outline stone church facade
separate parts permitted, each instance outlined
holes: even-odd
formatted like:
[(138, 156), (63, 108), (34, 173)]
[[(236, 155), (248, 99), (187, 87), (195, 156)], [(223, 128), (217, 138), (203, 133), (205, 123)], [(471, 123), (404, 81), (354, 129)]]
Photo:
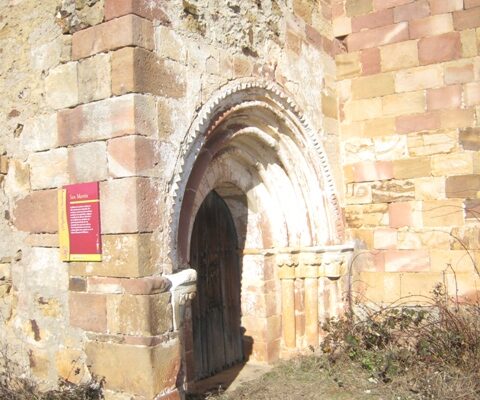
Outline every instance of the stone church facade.
[[(340, 315), (353, 301), (421, 304), (438, 282), (459, 300), (474, 299), (478, 290), (480, 161), (480, 2), (476, 0), (260, 0), (235, 1), (184, 0), (0, 0), (0, 205), (0, 340), (37, 381), (52, 386), (61, 377), (77, 383), (95, 374), (106, 378), (107, 399), (178, 399), (197, 380), (244, 358), (269, 364), (320, 344), (322, 320)], [(102, 262), (60, 261), (57, 193), (64, 185), (99, 181), (102, 243)]]

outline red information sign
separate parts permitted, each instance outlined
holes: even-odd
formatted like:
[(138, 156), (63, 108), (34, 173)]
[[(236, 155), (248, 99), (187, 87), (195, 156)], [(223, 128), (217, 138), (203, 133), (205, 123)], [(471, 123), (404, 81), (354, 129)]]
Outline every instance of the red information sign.
[(101, 261), (101, 240), (99, 186), (98, 182), (67, 185), (59, 192), (59, 220), (60, 242), (62, 260), (67, 261)]

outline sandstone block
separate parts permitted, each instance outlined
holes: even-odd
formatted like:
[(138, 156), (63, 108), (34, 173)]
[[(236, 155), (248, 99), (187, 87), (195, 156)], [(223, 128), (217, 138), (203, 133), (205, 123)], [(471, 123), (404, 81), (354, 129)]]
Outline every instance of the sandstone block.
[(414, 182), (409, 181), (390, 180), (392, 181), (388, 181), (376, 182), (372, 185), (371, 189), (372, 193), (372, 199), (374, 203), (389, 203), (397, 201), (405, 201), (414, 200), (415, 193), (414, 192)]
[(114, 137), (135, 134), (150, 136), (156, 133), (157, 115), (154, 97), (136, 94), (127, 95), (80, 106), (70, 110), (63, 110), (58, 113), (58, 140), (60, 145), (64, 146), (93, 141), (108, 139)]
[(415, 20), (420, 19), (426, 17), (430, 15), (430, 8), (429, 3), (425, 0), (417, 1), (396, 7), (395, 6), (394, 13), (394, 21), (397, 22)]
[(441, 14), (463, 9), (463, 0), (430, 0), (430, 5), (432, 14)]
[[(87, 342), (86, 351), (88, 364), (92, 366), (92, 370), (95, 374), (106, 378), (106, 388), (130, 393), (136, 395), (152, 398), (164, 391), (175, 387), (177, 377), (180, 367), (180, 348), (178, 340), (174, 339), (153, 347), (139, 346), (101, 342)], [(122, 368), (112, 368), (112, 365), (121, 365)]]
[(374, 98), (372, 99), (366, 99), (354, 100), (347, 103), (344, 107), (345, 117), (350, 120), (354, 121), (365, 120), (374, 118), (378, 118), (382, 116), (382, 98)]
[(480, 26), (480, 7), (476, 7), (465, 10), (455, 11), (453, 14), (453, 24), (456, 30), (463, 30), (467, 29), (476, 28)]
[(356, 16), (353, 17), (351, 21), (352, 31), (357, 32), (364, 29), (370, 29), (390, 25), (394, 23), (393, 13), (393, 9), (385, 9), (379, 11), (367, 14)]
[(397, 72), (395, 79), (395, 86), (396, 92), (408, 92), (441, 86), (443, 82), (442, 68), (437, 66), (433, 66), (431, 67), (421, 67)]
[(130, 295), (126, 294), (120, 295), (112, 295), (108, 296), (107, 304), (108, 332), (115, 334), (120, 334), (140, 336), (154, 336), (159, 335), (171, 330), (173, 325), (172, 315), (172, 308), (170, 302), (170, 292), (152, 295)]
[(467, 58), (474, 57), (478, 54), (477, 41), (476, 33), (475, 29), (465, 30), (460, 32), (461, 41), (462, 49), (462, 58)]
[(441, 127), (445, 129), (456, 128), (465, 128), (469, 127), (474, 126), (475, 116), (475, 109), (453, 109), (451, 110), (442, 110), (440, 113), (440, 121)]
[(400, 230), (398, 233), (398, 249), (407, 250), (432, 249), (434, 248), (441, 249), (449, 249), (452, 241), (452, 239), (448, 231), (436, 230), (426, 230), (422, 231), (416, 230), (415, 231), (409, 230)]
[(366, 14), (372, 11), (372, 0), (346, 0), (345, 5), (346, 16), (351, 17)]
[(159, 213), (157, 203), (158, 194), (152, 179), (133, 177), (102, 182), (100, 187), (100, 191), (102, 208), (101, 221), (103, 233), (123, 233), (146, 232), (152, 231), (159, 224)]
[(478, 194), (480, 191), (480, 175), (476, 174), (469, 174), (471, 175), (448, 176), (446, 179), (446, 194), (447, 198), (477, 198)]
[(466, 9), (471, 9), (469, 8), (479, 7), (480, 5), (480, 0), (465, 0), (464, 3), (465, 10)]
[(415, 200), (432, 200), (445, 199), (445, 177), (430, 177), (428, 178), (415, 179)]
[(450, 153), (458, 150), (458, 136), (456, 131), (447, 131), (444, 133), (433, 133), (425, 132), (418, 134), (409, 135), (408, 140), (408, 151), (411, 156), (421, 156), (432, 155), (442, 153)]
[(83, 352), (77, 349), (63, 348), (55, 354), (55, 360), (58, 377), (59, 376), (71, 383), (78, 384), (88, 376), (87, 368), (84, 362), (84, 356)]
[(440, 116), (436, 113), (426, 113), (411, 115), (400, 116), (396, 118), (396, 129), (398, 133), (406, 133), (422, 131), (434, 130), (440, 128)]
[(430, 270), (430, 259), (428, 250), (387, 250), (385, 253), (385, 272), (422, 272)]
[(464, 86), (465, 100), (465, 104), (468, 106), (473, 106), (480, 105), (480, 82), (470, 82), (472, 83), (468, 83)]
[(153, 52), (140, 48), (135, 48), (127, 47), (114, 52), (112, 58), (112, 92), (116, 95), (120, 95), (131, 92), (148, 93), (168, 97), (179, 98), (185, 95), (186, 87), (183, 66), (173, 62), (158, 58)]
[(474, 80), (474, 68), (472, 62), (462, 62), (459, 61), (446, 64), (445, 63), (444, 78), (446, 85), (455, 84), (470, 82)]
[(405, 226), (416, 227), (421, 227), (422, 223), (421, 214), (418, 209), (418, 204), (415, 202), (397, 202), (388, 204), (389, 226), (392, 228), (400, 228)]
[(462, 55), (462, 47), (459, 32), (451, 32), (445, 34), (429, 37), (421, 38), (418, 44), (419, 52), (419, 60), (421, 65), (424, 65), (448, 61), (460, 58)]
[(72, 326), (81, 328), (87, 331), (100, 332), (107, 332), (106, 296), (102, 295), (77, 292), (69, 292), (69, 301), (70, 323)]
[(161, 22), (167, 23), (168, 19), (162, 8), (162, 4), (157, 2), (153, 2), (146, 0), (105, 0), (105, 20), (109, 20), (132, 14), (151, 20), (157, 20)]
[(404, 69), (414, 67), (419, 65), (417, 40), (410, 40), (381, 47), (380, 49), (381, 65), (382, 71), (388, 71)]
[(389, 8), (400, 6), (411, 2), (413, 0), (373, 0), (373, 5), (375, 10), (379, 10)]
[(347, 225), (352, 228), (372, 227), (385, 226), (388, 224), (388, 215), (387, 211), (388, 209), (386, 204), (373, 204), (369, 205), (354, 205), (345, 207), (346, 219)]
[(77, 105), (79, 102), (79, 91), (78, 82), (77, 63), (71, 61), (70, 63), (62, 64), (50, 71), (48, 76), (45, 79), (45, 88), (47, 105), (55, 109), (59, 109), (71, 107)]
[(325, 117), (335, 118), (335, 120), (338, 116), (338, 111), (337, 98), (333, 96), (329, 96), (322, 94), (322, 103), (321, 101), (322, 108), (322, 112)]
[(78, 292), (86, 292), (87, 288), (87, 283), (86, 279), (78, 277), (71, 277), (69, 280), (69, 291)]
[(66, 184), (69, 182), (68, 169), (68, 152), (66, 148), (60, 148), (44, 152), (34, 153), (29, 156), (28, 161), (31, 173), (31, 185), (32, 189), (39, 189), (56, 188)]
[(372, 202), (372, 195), (371, 186), (367, 184), (347, 184), (346, 200), (347, 204), (363, 204)]
[(352, 93), (354, 99), (360, 99), (384, 96), (384, 95), (393, 94), (395, 91), (395, 86), (393, 76), (392, 74), (378, 74), (373, 76), (357, 78), (352, 80)]
[(106, 179), (108, 175), (107, 171), (106, 142), (93, 142), (73, 147), (68, 149), (68, 174), (70, 183), (101, 181)]
[(374, 231), (371, 229), (349, 229), (347, 233), (347, 235), (350, 239), (355, 241), (355, 242), (360, 244), (360, 248), (364, 249), (365, 248), (373, 248), (374, 245), (373, 234)]
[(367, 161), (363, 162), (360, 162), (352, 165), (353, 171), (353, 178), (355, 182), (362, 182), (380, 180), (385, 180), (393, 178), (393, 167), (392, 162), (388, 161), (379, 161), (375, 162), (371, 161)]
[(151, 234), (126, 234), (122, 235), (102, 235), (102, 242), (103, 262), (90, 263), (72, 263), (70, 266), (70, 275), (77, 276), (97, 276), (120, 277), (139, 277), (152, 275), (156, 270), (156, 266), (158, 254), (156, 243)]
[(161, 25), (155, 28), (156, 46), (156, 54), (162, 58), (167, 58), (184, 63), (186, 62), (187, 52), (183, 40), (173, 29)]
[(374, 248), (380, 250), (391, 249), (395, 249), (397, 245), (397, 230), (388, 228), (381, 228), (379, 229), (375, 229), (373, 236), (374, 244)]
[(474, 199), (472, 200), (466, 200), (464, 201), (465, 213), (465, 218), (468, 219), (472, 220), (477, 223), (480, 219), (480, 199)]
[(26, 238), (25, 243), (28, 245), (32, 247), (44, 247), (48, 248), (57, 247), (59, 246), (58, 235), (56, 234), (31, 234)]
[(455, 273), (468, 272), (475, 272), (475, 264), (478, 258), (478, 251), (469, 250), (468, 253), (464, 248), (456, 250), (440, 250), (432, 249), (430, 252), (432, 263), (432, 271), (452, 273), (452, 268)]
[(367, 75), (376, 74), (381, 71), (380, 50), (377, 48), (372, 48), (370, 49), (365, 49), (361, 51), (360, 59), (362, 67), (362, 75)]
[(426, 102), (425, 93), (422, 91), (414, 91), (416, 92), (411, 92), (395, 94), (386, 96), (382, 98), (382, 109), (384, 115), (397, 115), (412, 114), (421, 113), (425, 111)]
[(40, 115), (32, 118), (26, 121), (20, 139), (21, 143), (28, 152), (33, 152), (47, 150), (57, 147), (57, 115), (55, 113), (48, 115)]
[(337, 78), (342, 79), (360, 75), (361, 71), (360, 57), (360, 53), (356, 52), (352, 52), (346, 53), (339, 54), (335, 57), (337, 69)]
[(110, 97), (111, 95), (111, 75), (110, 54), (97, 54), (99, 55), (82, 60), (78, 64), (79, 103), (86, 103)]
[(153, 27), (151, 22), (135, 15), (130, 14), (74, 33), (72, 40), (72, 57), (76, 60), (88, 57), (95, 54), (128, 46), (135, 46), (142, 47), (149, 50), (153, 50), (154, 46)]
[(378, 160), (383, 160), (388, 161), (393, 159), (404, 158), (407, 156), (407, 139), (405, 135), (391, 135), (382, 137), (374, 138), (374, 146), (376, 155)]
[(410, 21), (410, 38), (415, 39), (430, 36), (438, 35), (449, 32), (453, 31), (453, 20), (451, 14), (442, 14), (438, 15), (435, 15), (421, 19)]
[(416, 273), (406, 273), (402, 275), (401, 284), (401, 296), (409, 296), (410, 304), (422, 304), (422, 302), (426, 302), (426, 298), (431, 298), (433, 290), (436, 284), (443, 282), (443, 275), (437, 272), (420, 272)]
[(333, 36), (336, 37), (346, 36), (352, 32), (351, 22), (351, 18), (344, 16), (339, 16), (341, 17), (334, 18), (333, 21), (332, 26)]
[(452, 236), (455, 238), (452, 242), (451, 250), (460, 250), (465, 251), (465, 248), (470, 249), (476, 250), (480, 250), (480, 228), (477, 226), (464, 226), (462, 227), (456, 227), (452, 229)]
[(459, 200), (440, 200), (436, 201), (424, 201), (422, 212), (423, 223), (425, 227), (443, 227), (460, 226), (464, 225), (464, 212), (463, 203)]
[(427, 157), (416, 157), (418, 158), (401, 159), (393, 161), (393, 174), (394, 178), (399, 179), (406, 179), (422, 177), (426, 177), (431, 175), (431, 170), (430, 159)]
[(17, 201), (13, 212), (14, 218), (14, 224), (18, 230), (37, 233), (56, 233), (58, 229), (57, 194), (57, 190), (43, 190), (41, 191), (35, 191), (31, 193), (24, 198)]
[(431, 89), (427, 90), (427, 110), (435, 110), (447, 108), (460, 108), (462, 100), (462, 89), (460, 85), (454, 85), (436, 89)]
[(398, 42), (403, 41), (408, 39), (408, 22), (401, 22), (401, 23), (389, 25), (386, 26), (363, 31), (350, 34), (347, 38), (347, 46), (349, 51), (354, 51), (362, 49), (375, 47)]
[(7, 156), (5, 155), (0, 155), (0, 174), (6, 175), (8, 172), (9, 160)]
[(464, 150), (480, 151), (480, 128), (467, 128), (460, 130), (459, 135), (459, 142)]
[(395, 133), (395, 118), (390, 117), (388, 118), (381, 118), (369, 120), (365, 121), (363, 132), (363, 136), (368, 137), (376, 137), (387, 136)]
[(112, 139), (108, 141), (108, 167), (110, 176), (116, 177), (139, 176), (151, 176), (155, 173), (154, 169), (159, 160), (155, 146), (157, 142), (152, 139), (137, 135), (121, 137)]
[(473, 171), (473, 159), (471, 153), (452, 153), (454, 154), (436, 155), (432, 157), (432, 175), (435, 176), (463, 175), (467, 174), (471, 174)]

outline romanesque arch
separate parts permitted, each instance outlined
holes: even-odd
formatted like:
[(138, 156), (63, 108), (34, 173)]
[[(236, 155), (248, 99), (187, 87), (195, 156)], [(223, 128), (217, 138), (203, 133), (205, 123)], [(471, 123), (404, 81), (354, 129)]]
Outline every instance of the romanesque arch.
[[(243, 81), (223, 88), (202, 109), (184, 143), (184, 157), (177, 173), (172, 235), (172, 257), (178, 266), (191, 265), (190, 254), (192, 231), (197, 213), (206, 198), (213, 190), (225, 201), (232, 213), (239, 242), (239, 252), (241, 260), (241, 310), (242, 326), (245, 330), (245, 346), (251, 345), (251, 356), (258, 361), (272, 361), (290, 351), (312, 344), (318, 345), (318, 322), (325, 304), (322, 277), (327, 276), (337, 278), (339, 274), (338, 265), (329, 261), (342, 252), (343, 224), (326, 155), (319, 138), (291, 99), (274, 83)], [(185, 340), (187, 365), (192, 347), (189, 343), (189, 331)], [(337, 307), (340, 289), (332, 296), (330, 308)]]

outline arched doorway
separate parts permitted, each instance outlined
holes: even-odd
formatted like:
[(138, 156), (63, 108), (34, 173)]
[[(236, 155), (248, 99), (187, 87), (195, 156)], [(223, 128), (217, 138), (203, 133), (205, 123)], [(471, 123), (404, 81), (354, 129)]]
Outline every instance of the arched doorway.
[(197, 272), (197, 295), (192, 304), (192, 320), (194, 371), (196, 380), (207, 377), (243, 360), (242, 338), (240, 323), (240, 266), (238, 250), (238, 241), (232, 216), (227, 204), (215, 191), (211, 191), (204, 200), (196, 215), (191, 237), (190, 256), (190, 264)]
[[(229, 207), (240, 245), (239, 252), (241, 271), (240, 295), (241, 327), (245, 330), (244, 351), (253, 362), (271, 363), (319, 343), (319, 322), (341, 310), (344, 280), (337, 279), (344, 273), (346, 264), (343, 254), (343, 221), (327, 159), (320, 141), (321, 132), (314, 132), (293, 102), (275, 84), (243, 83), (236, 87), (222, 89), (220, 95), (207, 104), (197, 118), (184, 142), (185, 149), (174, 180), (175, 202), (172, 217), (172, 252), (174, 269), (197, 267), (193, 258), (201, 249), (195, 250), (197, 216), (213, 190)], [(192, 313), (187, 310), (183, 330), (186, 386), (198, 379), (195, 369), (195, 356)], [(199, 281), (196, 296), (208, 296), (204, 288)]]

